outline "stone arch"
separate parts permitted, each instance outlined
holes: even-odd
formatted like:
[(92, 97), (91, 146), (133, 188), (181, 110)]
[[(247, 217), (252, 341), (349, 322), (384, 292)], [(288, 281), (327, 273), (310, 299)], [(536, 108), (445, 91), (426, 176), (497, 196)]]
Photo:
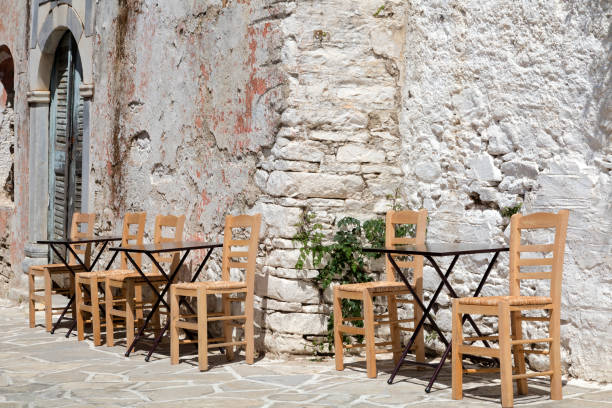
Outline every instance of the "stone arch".
[(30, 84), (30, 89), (38, 91), (49, 91), (50, 76), (56, 48), (59, 41), (66, 31), (70, 31), (76, 42), (81, 56), (81, 62), (83, 66), (83, 84), (92, 84), (92, 36), (84, 35), (85, 25), (83, 21), (71, 5), (66, 4), (62, 4), (52, 9), (41, 24), (37, 34), (37, 40), (34, 44), (30, 64), (31, 71)]
[(7, 105), (13, 106), (14, 98), (14, 64), (12, 55), (7, 45), (0, 45), (0, 82), (2, 87), (0, 90), (0, 108), (1, 108)]

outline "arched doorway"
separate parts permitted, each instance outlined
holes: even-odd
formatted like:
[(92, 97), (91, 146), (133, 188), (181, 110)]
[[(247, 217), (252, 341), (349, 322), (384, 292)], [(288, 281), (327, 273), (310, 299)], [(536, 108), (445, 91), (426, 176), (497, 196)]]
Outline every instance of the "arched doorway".
[(7, 106), (13, 107), (14, 91), (14, 65), (12, 56), (10, 50), (5, 44), (0, 47), (0, 108)]
[(14, 166), (15, 132), (14, 95), (14, 62), (9, 48), (5, 45), (1, 45), (0, 48), (0, 208), (11, 208), (14, 204)]
[(83, 142), (83, 103), (80, 93), (80, 87), (83, 75), (77, 44), (70, 31), (66, 31), (57, 46), (50, 78), (49, 143), (49, 174), (49, 205), (47, 221), (47, 234), (50, 239), (64, 238), (68, 236), (69, 227), (73, 213), (81, 211), (82, 197), (82, 164)]

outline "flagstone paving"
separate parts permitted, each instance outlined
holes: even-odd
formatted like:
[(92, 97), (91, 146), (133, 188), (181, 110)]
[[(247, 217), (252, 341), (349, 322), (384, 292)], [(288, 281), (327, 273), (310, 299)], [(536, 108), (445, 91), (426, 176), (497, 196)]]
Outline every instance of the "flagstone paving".
[[(185, 355), (178, 366), (170, 365), (166, 346), (148, 362), (144, 361), (145, 350), (138, 350), (128, 358), (123, 357), (124, 345), (94, 347), (90, 340), (78, 342), (75, 335), (65, 338), (66, 328), (62, 328), (54, 335), (47, 334), (41, 326), (31, 329), (27, 326), (26, 311), (22, 308), (0, 307), (0, 407), (221, 407), (344, 407), (499, 407), (499, 383), (495, 376), (466, 376), (464, 401), (451, 401), (450, 367), (444, 369), (431, 394), (423, 391), (429, 371), (409, 367), (402, 370), (394, 385), (387, 385), (386, 380), (392, 367), (389, 361), (380, 362), (378, 379), (367, 379), (362, 359), (348, 360), (345, 371), (336, 371), (332, 359), (316, 361), (309, 357), (278, 359), (267, 357), (259, 358), (253, 366), (246, 365), (242, 358), (228, 364), (219, 353), (209, 359), (212, 368), (206, 372), (198, 372), (196, 355)], [(572, 380), (564, 384), (564, 401), (549, 401), (547, 381), (532, 380), (529, 396), (516, 396), (515, 406), (536, 407), (612, 407), (612, 387)]]

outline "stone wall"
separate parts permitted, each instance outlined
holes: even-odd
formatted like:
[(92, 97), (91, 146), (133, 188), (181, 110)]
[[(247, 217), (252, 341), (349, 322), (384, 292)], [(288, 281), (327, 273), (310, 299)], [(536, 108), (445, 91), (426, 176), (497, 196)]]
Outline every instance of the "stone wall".
[[(571, 212), (564, 277), (562, 330), (564, 367), (570, 374), (589, 379), (610, 380), (612, 366), (597, 357), (597, 350), (610, 351), (607, 337), (612, 310), (609, 294), (611, 210), (612, 186), (610, 175), (611, 164), (610, 7), (600, 2), (544, 2), (536, 3), (457, 1), (365, 1), (350, 5), (338, 0), (298, 3), (284, 22), (283, 68), (289, 73), (289, 94), (275, 146), (259, 160), (256, 181), (265, 194), (257, 202), (268, 225), (266, 244), (268, 250), (258, 288), (262, 299), (266, 346), (272, 350), (298, 352), (309, 349), (301, 334), (324, 334), (330, 296), (321, 297), (311, 279), (317, 271), (295, 271), (297, 252), (289, 240), (303, 208), (310, 209), (327, 228), (346, 214), (368, 219), (387, 210), (399, 191), (400, 203), (410, 208), (427, 208), (430, 213), (428, 240), (446, 242), (506, 241), (508, 221), (500, 211), (522, 203), (524, 213), (570, 208)], [(460, 295), (472, 293), (487, 262), (486, 256), (462, 259), (453, 278)], [(507, 256), (501, 258), (485, 292), (491, 295), (507, 291)], [(450, 300), (443, 294), (436, 317), (443, 329), (450, 332)], [(425, 267), (426, 298), (437, 285), (432, 268)], [(430, 337), (428, 347), (439, 350), (442, 344)], [(540, 368), (543, 362), (533, 357), (530, 364)]]
[(1, 80), (7, 83), (0, 84), (0, 298), (14, 302), (22, 300), (27, 294), (25, 287), (27, 281), (21, 269), (28, 220), (25, 216), (28, 210), (27, 197), (28, 172), (27, 163), (28, 146), (26, 93), (28, 89), (27, 82), (27, 65), (28, 9), (23, 1), (15, 0), (0, 0), (0, 60)]

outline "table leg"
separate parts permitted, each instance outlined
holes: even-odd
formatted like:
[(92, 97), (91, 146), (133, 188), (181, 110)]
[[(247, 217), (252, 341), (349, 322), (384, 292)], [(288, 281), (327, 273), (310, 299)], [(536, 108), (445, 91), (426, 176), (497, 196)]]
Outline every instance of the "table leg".
[[(53, 334), (58, 327), (71, 305), (74, 300), (74, 296), (72, 296), (68, 303), (62, 311), (57, 321), (53, 326), (49, 334)], [(68, 263), (65, 258), (54, 245), (55, 244), (50, 243), (49, 245), (54, 253), (57, 255), (73, 276), (75, 276), (75, 273)], [(76, 255), (76, 259), (82, 264), (79, 257)], [(73, 249), (68, 245), (66, 246), (71, 250)]]
[[(148, 362), (153, 352), (161, 340), (161, 339), (169, 327), (170, 322), (168, 318), (166, 323), (160, 332), (155, 338), (153, 346), (144, 359)], [(204, 266), (208, 260), (214, 248), (210, 248), (202, 262), (200, 264), (196, 272), (192, 278), (190, 282), (195, 282)], [(182, 304), (184, 304), (189, 308), (192, 313), (195, 313), (190, 305), (182, 297), (179, 303), (179, 309)]]
[[(448, 290), (451, 297), (456, 298), (458, 297), (456, 293), (448, 281), (448, 276), (444, 275), (435, 261), (431, 256), (425, 256), (431, 263), (434, 268), (442, 280), (441, 285), (446, 286)], [(470, 315), (465, 315), (470, 324), (474, 329), (478, 336), (483, 336), (479, 329)], [(488, 272), (491, 270), (488, 268), (484, 278), (488, 277)], [(484, 341), (485, 346), (490, 347), (489, 343), (486, 341)], [(496, 259), (495, 255), (493, 259)], [(489, 265), (492, 266), (492, 264)]]
[[(426, 392), (429, 393), (441, 369), (445, 362), (452, 347), (452, 340), (447, 346), (441, 358), (439, 363), (436, 368), (425, 389)], [(490, 262), (485, 273), (479, 283), (478, 287), (474, 293), (473, 297), (478, 297), (482, 288), (488, 277), (492, 268), (496, 261), (499, 254), (499, 251), (494, 253), (494, 255)], [(465, 323), (468, 319), (472, 318), (468, 315), (464, 315), (462, 319), (462, 323)], [(477, 328), (476, 329), (479, 336), (483, 336)], [(485, 341), (484, 342), (487, 347), (490, 347), (489, 343)], [(452, 297), (456, 297), (456, 294)]]
[[(168, 309), (171, 309), (163, 297), (169, 289), (171, 284), (184, 262), (190, 251), (188, 248), (169, 278), (164, 272), (164, 275), (168, 281), (160, 294), (157, 289), (150, 281), (138, 266), (131, 256), (126, 252), (127, 257), (136, 269), (138, 273), (142, 276), (151, 288), (154, 294), (157, 294), (157, 299), (134, 339), (126, 351), (125, 356), (128, 357), (138, 341), (142, 336), (146, 327), (149, 323), (153, 315), (159, 307), (160, 303), (163, 303)], [(147, 254), (163, 273), (163, 269), (159, 265), (159, 264), (150, 253), (147, 252)], [(157, 342), (149, 353), (150, 356), (157, 346)]]
[[(403, 352), (402, 355), (391, 376), (388, 380), (388, 384), (392, 384), (394, 379), (402, 365), (408, 353), (410, 348), (415, 340), (418, 333), (422, 328), (426, 319), (429, 319), (434, 329), (438, 334), (445, 345), (449, 344), (430, 314), (431, 309), (442, 287), (439, 287), (426, 308), (423, 303), (412, 287), (392, 256), (388, 254), (389, 259), (396, 272), (407, 287), (423, 312), (423, 315), (415, 328), (410, 340)], [(458, 257), (459, 256), (455, 256), (447, 273), (449, 275)]]

